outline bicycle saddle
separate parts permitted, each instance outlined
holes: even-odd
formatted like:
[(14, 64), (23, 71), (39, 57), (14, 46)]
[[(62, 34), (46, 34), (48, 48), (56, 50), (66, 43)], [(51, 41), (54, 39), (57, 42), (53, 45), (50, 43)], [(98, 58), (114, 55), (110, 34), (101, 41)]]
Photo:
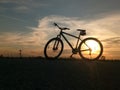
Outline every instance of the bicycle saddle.
[(77, 31), (87, 32), (86, 31), (86, 30), (81, 29), (77, 29)]
[(86, 35), (86, 30), (81, 29), (77, 29), (77, 31), (80, 31), (80, 35)]

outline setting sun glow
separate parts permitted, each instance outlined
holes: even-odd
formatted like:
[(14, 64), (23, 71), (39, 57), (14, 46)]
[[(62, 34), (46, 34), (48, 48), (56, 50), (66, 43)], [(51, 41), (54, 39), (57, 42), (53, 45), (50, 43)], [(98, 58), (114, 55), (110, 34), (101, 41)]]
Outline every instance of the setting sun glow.
[(87, 44), (89, 48), (91, 48), (93, 53), (97, 53), (97, 52), (99, 49), (99, 44), (96, 42), (92, 40), (90, 40), (85, 43)]

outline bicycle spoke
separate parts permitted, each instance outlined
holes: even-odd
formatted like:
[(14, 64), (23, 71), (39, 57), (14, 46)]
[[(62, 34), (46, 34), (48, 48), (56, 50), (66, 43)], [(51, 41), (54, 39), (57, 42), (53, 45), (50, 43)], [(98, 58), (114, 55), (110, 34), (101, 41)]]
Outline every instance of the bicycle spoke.
[(81, 50), (81, 52), (86, 51), (90, 51), (90, 49), (84, 49), (86, 50)]

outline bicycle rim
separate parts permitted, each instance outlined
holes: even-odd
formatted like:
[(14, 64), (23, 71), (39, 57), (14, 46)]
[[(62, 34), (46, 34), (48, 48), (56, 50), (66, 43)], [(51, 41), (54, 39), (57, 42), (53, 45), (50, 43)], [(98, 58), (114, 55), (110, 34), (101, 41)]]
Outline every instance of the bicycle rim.
[(46, 45), (44, 49), (44, 54), (46, 58), (53, 59), (58, 58), (61, 54), (63, 50), (63, 43), (61, 39), (57, 38), (52, 38), (54, 39), (49, 40)]
[(94, 38), (87, 38), (83, 40), (80, 44), (79, 49), (79, 53), (82, 58), (88, 60), (98, 60), (102, 54), (103, 52), (103, 48), (102, 44), (98, 39)]

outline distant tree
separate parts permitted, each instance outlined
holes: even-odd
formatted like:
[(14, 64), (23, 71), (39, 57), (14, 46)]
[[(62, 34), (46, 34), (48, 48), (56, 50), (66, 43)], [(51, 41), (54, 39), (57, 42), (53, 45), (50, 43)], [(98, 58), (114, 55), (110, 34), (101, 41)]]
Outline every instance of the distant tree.
[(0, 57), (1, 58), (4, 56), (1, 54)]

